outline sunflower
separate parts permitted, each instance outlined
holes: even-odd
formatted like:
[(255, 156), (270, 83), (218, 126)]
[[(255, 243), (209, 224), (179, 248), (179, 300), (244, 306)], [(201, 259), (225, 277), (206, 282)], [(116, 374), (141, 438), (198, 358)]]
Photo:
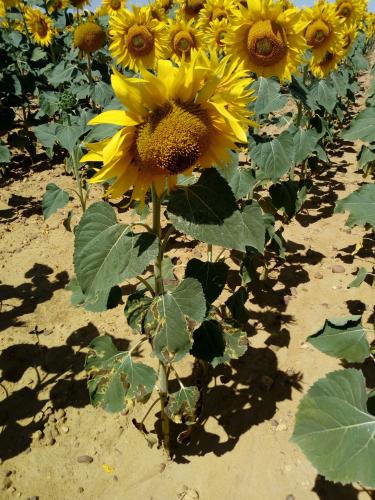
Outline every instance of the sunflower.
[(235, 9), (235, 4), (233, 0), (206, 0), (202, 9), (200, 10), (199, 15), (198, 23), (197, 24), (199, 28), (206, 30), (211, 22), (217, 19), (217, 20), (228, 19), (232, 16)]
[(34, 42), (42, 46), (47, 46), (51, 45), (53, 37), (55, 33), (52, 22), (51, 18), (42, 13), (39, 9), (28, 7), (26, 7), (24, 15), (27, 28)]
[(341, 49), (335, 52), (327, 52), (324, 57), (317, 60), (316, 58), (312, 57), (309, 63), (310, 69), (314, 76), (321, 79), (325, 78), (338, 67), (339, 63), (342, 61), (344, 54), (344, 50), (342, 46)]
[(78, 10), (81, 9), (83, 10), (86, 6), (90, 6), (90, 0), (70, 0), (70, 5), (76, 9)]
[(336, 0), (336, 7), (337, 15), (343, 19), (345, 23), (350, 24), (356, 23), (357, 24), (361, 21), (365, 13), (367, 3), (366, 0)]
[(149, 6), (151, 13), (151, 17), (158, 20), (159, 21), (167, 22), (168, 19), (167, 12), (168, 9), (165, 9), (164, 4), (161, 0), (157, 0), (155, 1), (150, 3)]
[(161, 6), (164, 10), (166, 12), (171, 8), (174, 2), (173, 0), (161, 0), (157, 3), (160, 3)]
[(225, 50), (224, 40), (226, 35), (228, 31), (229, 23), (228, 25), (228, 20), (224, 18), (220, 20), (216, 19), (210, 23), (205, 32), (205, 40), (208, 46), (212, 48), (214, 45), (219, 53), (223, 53)]
[(103, 6), (106, 10), (107, 14), (111, 16), (116, 15), (118, 14), (120, 10), (124, 9), (125, 7), (126, 0), (103, 0)]
[(176, 12), (176, 19), (187, 20), (193, 19), (197, 18), (200, 12), (204, 6), (204, 0), (184, 0), (180, 2), (180, 6)]
[(183, 58), (186, 60), (190, 60), (191, 54), (193, 50), (199, 50), (202, 45), (203, 39), (203, 33), (194, 26), (194, 20), (192, 19), (188, 21), (178, 20), (177, 21), (169, 20), (169, 45), (171, 53), (170, 58), (178, 63)]
[(190, 61), (183, 61), (178, 68), (171, 61), (159, 60), (156, 66), (156, 75), (145, 69), (141, 69), (141, 78), (127, 78), (115, 70), (112, 76), (112, 85), (116, 96), (127, 110), (106, 111), (90, 121), (90, 125), (103, 124), (114, 124), (122, 127), (112, 138), (87, 145), (89, 152), (82, 158), (83, 162), (98, 161), (104, 164), (90, 181), (96, 183), (116, 178), (105, 195), (111, 198), (119, 198), (133, 186), (131, 199), (143, 201), (147, 192), (153, 184), (159, 197), (166, 189), (176, 187), (178, 174), (190, 175), (194, 167), (208, 168), (214, 165), (221, 165), (228, 161), (231, 149), (238, 149), (237, 143), (247, 143), (246, 131), (250, 123), (247, 105), (252, 98), (251, 91), (247, 90), (252, 79), (246, 77), (246, 72), (225, 57), (219, 62), (214, 56), (211, 61), (202, 51), (194, 53)]
[(352, 46), (357, 36), (358, 32), (357, 25), (355, 24), (346, 24), (343, 29), (343, 48), (346, 54), (347, 53), (348, 53)]
[(342, 47), (343, 29), (343, 22), (336, 12), (335, 6), (324, 1), (318, 0), (312, 8), (306, 8), (304, 11), (304, 18), (308, 24), (304, 33), (306, 41), (314, 57), (318, 60), (323, 58), (327, 52), (334, 53)]
[(133, 7), (133, 12), (126, 9), (122, 10), (117, 16), (110, 18), (109, 25), (109, 32), (111, 40), (110, 50), (116, 62), (124, 67), (135, 71), (143, 67), (148, 68), (154, 68), (156, 64), (157, 59), (166, 57), (167, 51), (167, 39), (166, 24), (159, 21), (151, 17), (151, 11), (149, 7)]
[(278, 76), (282, 81), (290, 80), (292, 74), (301, 62), (306, 45), (303, 35), (306, 24), (298, 10), (294, 8), (283, 11), (281, 4), (275, 3), (271, 0), (248, 0), (248, 9), (241, 7), (231, 25), (231, 29), (224, 41), (227, 54), (234, 58), (239, 57), (243, 62), (246, 69), (255, 73), (259, 76), (267, 77)]
[(52, 0), (54, 1), (48, 3), (48, 11), (49, 13), (53, 13), (60, 10), (66, 10), (69, 6), (69, 0)]
[(87, 21), (78, 25), (75, 29), (73, 37), (73, 43), (75, 47), (80, 49), (81, 55), (84, 53), (89, 54), (94, 52), (100, 49), (104, 44), (106, 36), (105, 32), (101, 26), (95, 22), (91, 21)]

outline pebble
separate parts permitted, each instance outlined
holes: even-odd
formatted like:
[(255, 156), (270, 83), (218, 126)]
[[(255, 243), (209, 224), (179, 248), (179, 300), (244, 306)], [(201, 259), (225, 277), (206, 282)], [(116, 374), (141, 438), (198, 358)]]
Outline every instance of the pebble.
[(82, 455), (77, 458), (77, 462), (80, 463), (91, 463), (93, 462), (93, 458), (91, 456), (87, 455)]
[(276, 427), (276, 431), (283, 431), (287, 430), (287, 426), (284, 424), (280, 424)]
[(46, 444), (49, 446), (53, 446), (55, 443), (55, 439), (51, 437), (50, 437), (46, 439)]
[(286, 496), (286, 500), (295, 500), (295, 498), (293, 494), (289, 494)]
[(320, 272), (316, 272), (314, 275), (315, 278), (318, 279), (323, 279), (324, 277), (322, 273)]
[(64, 418), (66, 414), (64, 410), (63, 409), (59, 409), (55, 414), (57, 420), (59, 420)]
[(335, 273), (343, 273), (345, 272), (345, 268), (341, 265), (337, 264), (332, 266), (332, 272)]
[(33, 440), (38, 441), (43, 438), (43, 432), (40, 430), (38, 430), (32, 434), (32, 436)]
[(60, 427), (60, 430), (64, 433), (68, 433), (69, 431), (69, 427), (64, 425)]
[(295, 287), (291, 287), (290, 290), (291, 294), (293, 297), (297, 296), (297, 288)]
[(276, 419), (272, 419), (271, 422), (270, 421), (272, 427), (276, 427), (280, 424), (279, 423)]
[(30, 496), (32, 497), (28, 497), (27, 500), (39, 500), (39, 496)]
[(117, 482), (118, 481), (118, 477), (119, 476), (115, 475), (113, 476), (113, 480)]
[(84, 492), (84, 488), (80, 486), (78, 489), (79, 494), (80, 493), (83, 493)]

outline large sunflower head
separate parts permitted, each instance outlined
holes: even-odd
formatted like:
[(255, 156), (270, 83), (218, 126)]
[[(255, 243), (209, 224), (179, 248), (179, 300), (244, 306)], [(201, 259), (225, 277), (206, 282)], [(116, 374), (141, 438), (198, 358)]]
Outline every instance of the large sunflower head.
[(42, 13), (39, 9), (35, 8), (27, 7), (24, 13), (26, 25), (29, 32), (34, 42), (42, 46), (47, 46), (51, 45), (55, 31), (52, 22), (51, 18)]
[(111, 16), (117, 15), (119, 11), (120, 11), (125, 8), (126, 0), (103, 0), (103, 7), (105, 7), (107, 14)]
[(220, 53), (225, 53), (225, 47), (224, 40), (228, 31), (229, 24), (227, 19), (216, 19), (211, 22), (205, 32), (205, 41), (209, 47), (216, 47), (216, 50)]
[(75, 29), (73, 39), (74, 46), (80, 49), (81, 53), (89, 54), (98, 50), (104, 45), (106, 34), (105, 36), (105, 32), (101, 26), (95, 22), (90, 21), (79, 24)]
[(367, 0), (336, 0), (336, 7), (337, 15), (342, 18), (344, 22), (348, 24), (359, 23), (362, 19), (366, 10)]
[(335, 6), (324, 1), (318, 0), (312, 8), (305, 8), (304, 15), (307, 25), (304, 33), (306, 41), (310, 49), (317, 59), (323, 58), (327, 52), (333, 53), (340, 49), (342, 44), (343, 28), (343, 23), (336, 12)]
[(155, 68), (158, 59), (167, 56), (167, 31), (166, 24), (152, 17), (150, 7), (133, 7), (133, 12), (124, 9), (116, 16), (110, 18), (109, 25), (109, 32), (111, 40), (110, 46), (110, 50), (116, 62), (125, 68), (132, 70), (137, 70), (143, 68)]
[(226, 20), (230, 19), (235, 11), (235, 4), (233, 0), (206, 0), (203, 7), (199, 13), (198, 26), (203, 29), (206, 30), (211, 22), (215, 20), (219, 21), (224, 19)]
[(119, 198), (133, 186), (132, 198), (142, 202), (152, 183), (159, 195), (166, 189), (176, 186), (178, 173), (190, 174), (196, 166), (204, 168), (225, 163), (229, 158), (230, 150), (238, 148), (237, 143), (245, 143), (247, 139), (246, 131), (250, 122), (247, 107), (252, 93), (247, 89), (252, 81), (237, 64), (228, 62), (228, 57), (219, 61), (214, 57), (210, 60), (201, 52), (196, 52), (189, 62), (183, 61), (178, 68), (171, 61), (159, 60), (156, 66), (156, 74), (142, 69), (140, 78), (126, 78), (116, 70), (112, 78), (112, 84), (115, 94), (127, 110), (106, 111), (92, 120), (90, 125), (106, 123), (120, 125), (121, 129), (110, 139), (87, 145), (89, 151), (81, 161), (101, 161), (103, 165), (90, 182), (100, 182), (116, 178), (106, 195), (112, 198)]
[(327, 77), (332, 72), (336, 69), (342, 60), (344, 55), (344, 50), (342, 46), (341, 49), (335, 52), (326, 52), (323, 58), (318, 59), (313, 56), (309, 63), (312, 74), (318, 78), (322, 79)]
[(301, 62), (306, 45), (303, 35), (306, 24), (298, 10), (293, 8), (283, 11), (281, 4), (275, 3), (271, 0), (248, 0), (248, 9), (241, 7), (232, 24), (230, 31), (225, 39), (226, 53), (233, 58), (239, 57), (246, 68), (259, 76), (268, 77), (276, 76), (283, 80), (290, 80), (293, 73)]
[(194, 26), (194, 20), (192, 19), (188, 21), (180, 20), (175, 21), (171, 20), (169, 22), (169, 36), (170, 58), (175, 61), (178, 62), (183, 59), (189, 61), (193, 50), (198, 50), (201, 48), (203, 40), (203, 35), (201, 31)]

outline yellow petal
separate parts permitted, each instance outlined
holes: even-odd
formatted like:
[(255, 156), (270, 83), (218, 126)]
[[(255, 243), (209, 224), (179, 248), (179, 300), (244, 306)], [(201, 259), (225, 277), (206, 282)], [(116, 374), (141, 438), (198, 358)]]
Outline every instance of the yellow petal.
[(134, 126), (140, 123), (140, 121), (135, 119), (129, 115), (126, 111), (122, 110), (110, 110), (104, 112), (90, 120), (87, 125), (110, 124), (122, 126)]

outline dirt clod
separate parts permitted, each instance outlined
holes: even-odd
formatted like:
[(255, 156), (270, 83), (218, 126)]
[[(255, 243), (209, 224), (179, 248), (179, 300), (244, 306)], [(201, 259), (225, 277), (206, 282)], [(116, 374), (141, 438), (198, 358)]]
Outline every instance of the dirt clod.
[(78, 463), (92, 463), (94, 458), (88, 455), (82, 455), (78, 457), (77, 460)]

